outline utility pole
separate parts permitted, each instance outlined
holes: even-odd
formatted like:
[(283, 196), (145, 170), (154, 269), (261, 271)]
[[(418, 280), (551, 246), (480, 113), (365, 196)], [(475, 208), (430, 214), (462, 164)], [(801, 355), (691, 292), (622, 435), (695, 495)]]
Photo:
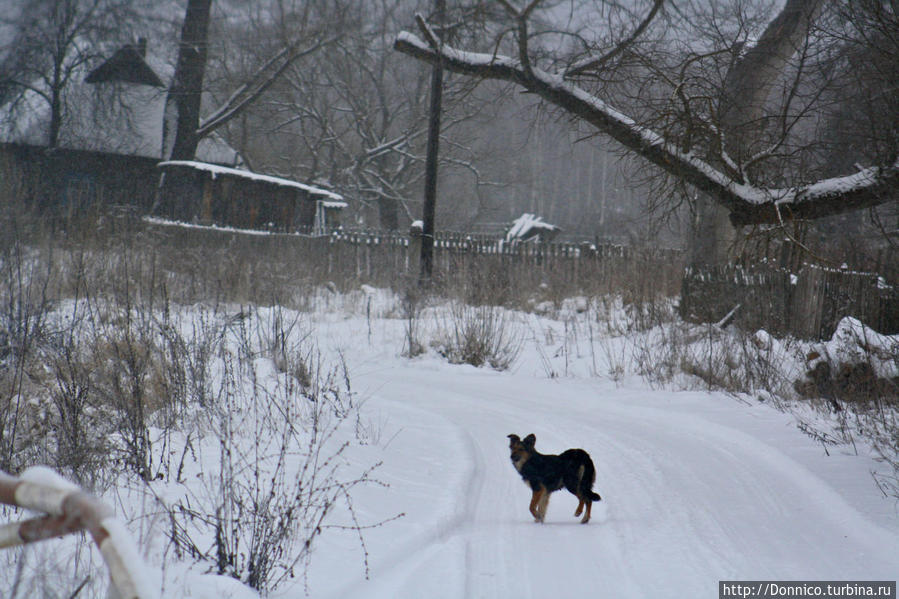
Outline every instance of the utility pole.
[[(432, 67), (427, 150), (425, 169), (425, 181), (421, 248), (419, 285), (425, 287), (430, 285), (433, 269), (434, 226), (437, 189), (439, 142), (442, 103), (443, 71), (442, 60), (438, 60)], [(439, 28), (443, 24), (445, 9), (445, 0), (435, 0), (434, 22)], [(442, 45), (444, 32), (440, 31)]]

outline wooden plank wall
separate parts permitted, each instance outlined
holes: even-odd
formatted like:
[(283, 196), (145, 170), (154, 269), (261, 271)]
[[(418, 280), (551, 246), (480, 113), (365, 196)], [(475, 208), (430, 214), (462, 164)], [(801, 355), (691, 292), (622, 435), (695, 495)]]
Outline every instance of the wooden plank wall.
[(736, 323), (749, 330), (762, 328), (776, 335), (790, 334), (803, 339), (829, 339), (841, 319), (847, 316), (855, 317), (883, 334), (899, 333), (899, 290), (887, 284), (877, 274), (850, 272), (804, 264), (797, 273), (767, 265), (744, 266), (734, 265), (699, 270), (687, 269), (684, 278), (680, 313), (685, 319), (702, 322), (717, 322), (740, 303)]

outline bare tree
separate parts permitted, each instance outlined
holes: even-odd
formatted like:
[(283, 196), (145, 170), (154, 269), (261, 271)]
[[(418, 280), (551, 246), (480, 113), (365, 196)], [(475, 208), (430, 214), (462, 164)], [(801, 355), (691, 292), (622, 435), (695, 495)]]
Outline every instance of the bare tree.
[[(189, 0), (182, 26), (177, 63), (172, 83), (167, 97), (163, 127), (163, 158), (174, 160), (190, 160), (194, 158), (199, 141), (236, 117), (275, 83), (295, 61), (322, 48), (340, 37), (338, 21), (335, 34), (326, 30), (323, 23), (314, 23), (315, 8), (319, 2), (306, 2), (297, 7), (292, 2), (276, 2), (267, 7), (271, 18), (283, 26), (271, 48), (271, 54), (253, 66), (217, 106), (211, 109), (205, 118), (201, 118), (205, 74), (208, 58), (210, 21), (213, 7), (212, 0)], [(295, 29), (287, 30), (288, 24)]]
[[(826, 4), (821, 0), (788, 0), (776, 15), (766, 15), (763, 8), (744, 2), (700, 3), (658, 0), (635, 2), (632, 9), (616, 2), (581, 2), (577, 0), (500, 0), (505, 16), (471, 53), (446, 43), (423, 19), (418, 19), (419, 36), (404, 31), (396, 38), (395, 49), (431, 64), (440, 59), (446, 70), (478, 78), (510, 81), (610, 136), (672, 177), (709, 196), (726, 209), (733, 225), (776, 224), (792, 219), (811, 219), (895, 201), (899, 174), (895, 153), (876, 163), (859, 164), (855, 173), (827, 177), (821, 161), (821, 132), (816, 127), (824, 112), (823, 94), (834, 79), (825, 66), (834, 42), (816, 27)], [(879, 3), (892, 19), (896, 13), (884, 3)]]
[[(427, 133), (428, 86), (431, 69), (424, 69), (390, 51), (393, 32), (411, 16), (417, 1), (378, 0), (365, 3), (364, 10), (349, 11), (342, 25), (342, 36), (323, 51), (292, 63), (281, 80), (272, 87), (265, 100), (257, 104), (245, 122), (238, 119), (229, 131), (231, 139), (247, 138), (247, 147), (254, 163), (265, 163), (269, 169), (302, 179), (326, 183), (372, 210), (384, 229), (398, 229), (405, 223), (418, 219)], [(446, 84), (444, 92), (445, 113), (441, 123), (441, 171), (449, 177), (466, 177), (466, 189), (490, 184), (490, 179), (479, 170), (475, 160), (478, 150), (455, 133), (486, 113), (483, 103), (475, 102), (474, 82), (458, 77)], [(267, 29), (257, 26), (248, 45), (251, 51)], [(432, 3), (420, 2), (424, 9)]]

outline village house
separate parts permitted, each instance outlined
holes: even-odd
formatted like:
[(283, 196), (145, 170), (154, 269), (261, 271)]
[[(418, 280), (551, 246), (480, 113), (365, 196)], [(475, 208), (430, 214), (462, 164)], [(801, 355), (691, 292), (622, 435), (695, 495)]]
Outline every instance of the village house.
[[(338, 214), (347, 204), (336, 194), (282, 178), (265, 176), (236, 168), (243, 164), (240, 154), (215, 133), (200, 141), (195, 162), (160, 164), (164, 108), (171, 68), (163, 64), (148, 64), (146, 39), (124, 46), (98, 66), (73, 79), (65, 89), (65, 111), (55, 148), (48, 145), (51, 114), (49, 104), (32, 90), (0, 109), (0, 202), (14, 202), (69, 217), (93, 206), (124, 205), (179, 221), (292, 231), (297, 230), (323, 231), (338, 224)], [(183, 197), (160, 197), (160, 174), (174, 178)]]
[[(48, 147), (51, 114), (49, 104), (35, 92), (29, 90), (17, 101), (0, 108), (0, 201), (16, 200), (40, 209), (50, 208), (70, 215), (94, 204), (110, 205), (123, 204), (147, 210), (152, 206), (159, 175), (157, 168), (162, 146), (162, 120), (167, 90), (160, 75), (146, 63), (146, 40), (124, 46), (99, 66), (72, 80), (65, 88), (65, 107), (56, 147)], [(236, 165), (240, 163), (240, 155), (219, 137), (211, 136), (201, 142), (197, 152), (198, 159), (219, 164)]]

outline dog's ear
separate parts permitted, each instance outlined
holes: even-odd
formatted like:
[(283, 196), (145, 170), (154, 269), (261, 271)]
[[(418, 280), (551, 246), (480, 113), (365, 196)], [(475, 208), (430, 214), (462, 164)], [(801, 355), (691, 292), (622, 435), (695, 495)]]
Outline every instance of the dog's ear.
[(506, 436), (510, 439), (510, 443), (519, 443), (520, 439), (518, 435), (512, 434), (510, 434)]
[(533, 433), (528, 435), (527, 435), (523, 441), (523, 444), (532, 448), (534, 447), (536, 441), (536, 437)]

